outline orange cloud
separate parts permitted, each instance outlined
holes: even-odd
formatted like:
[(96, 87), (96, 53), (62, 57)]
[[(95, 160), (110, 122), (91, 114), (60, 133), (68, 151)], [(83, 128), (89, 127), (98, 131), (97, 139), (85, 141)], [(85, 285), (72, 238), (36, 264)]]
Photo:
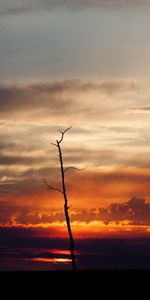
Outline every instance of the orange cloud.
[[(113, 222), (108, 225), (104, 225), (101, 221), (93, 221), (89, 223), (83, 222), (73, 222), (71, 223), (73, 234), (75, 239), (84, 238), (150, 238), (150, 226), (142, 226), (128, 225), (126, 221), (122, 222), (117, 225)], [(60, 238), (68, 238), (68, 234), (67, 229), (65, 223), (55, 223), (51, 224), (42, 224), (34, 225), (30, 224), (26, 225), (17, 224), (12, 225), (0, 226), (0, 234), (2, 230), (5, 234), (5, 229), (9, 233), (10, 231), (11, 236), (18, 236), (23, 237), (27, 236), (34, 237)]]
[(69, 185), (69, 194), (71, 199), (75, 199), (72, 202), (75, 207), (85, 207), (89, 208), (94, 207), (98, 207), (99, 205), (106, 206), (110, 203), (116, 201), (122, 202), (128, 199), (134, 195), (138, 195), (138, 197), (147, 198), (149, 201), (150, 188), (149, 184), (150, 176), (149, 171), (146, 172), (145, 170), (142, 171), (138, 169), (134, 169), (132, 170), (116, 170), (107, 172), (103, 171), (97, 172), (90, 172), (83, 174), (78, 174), (74, 175), (72, 179), (70, 178), (68, 179)]
[[(150, 204), (143, 199), (137, 198), (133, 198), (128, 201), (123, 203), (113, 203), (106, 208), (99, 207), (94, 209), (85, 210), (75, 210), (70, 212), (71, 225), (74, 233), (77, 238), (82, 237), (102, 237), (127, 236), (131, 237), (136, 236), (148, 236), (150, 232)], [(9, 213), (7, 210), (7, 215), (3, 216), (3, 222), (1, 222), (1, 226), (5, 228), (22, 228), (26, 230), (28, 229), (32, 231), (33, 229), (34, 234), (46, 234), (51, 237), (67, 237), (67, 229), (63, 210), (53, 211), (24, 210), (20, 209), (16, 210), (16, 212), (14, 208), (10, 209)]]
[[(135, 170), (121, 170), (123, 171), (116, 170), (100, 172), (89, 171), (75, 172), (67, 175), (66, 182), (69, 204), (72, 210), (77, 210), (81, 211), (87, 209), (106, 207), (113, 203), (121, 203), (125, 202), (132, 197), (135, 196), (146, 199), (149, 203), (150, 187), (149, 183), (150, 179), (150, 175), (148, 170), (133, 169)], [(31, 180), (30, 178), (22, 181), (11, 187), (8, 185), (1, 186), (2, 190), (0, 188), (2, 213), (1, 216), (1, 221), (6, 222), (9, 218), (11, 213), (16, 212), (20, 212), (20, 215), (26, 216), (26, 211), (49, 211), (49, 213), (56, 211), (63, 211), (63, 196), (55, 191), (48, 191), (41, 178), (37, 179), (34, 175)], [(57, 177), (53, 177), (53, 181), (49, 180), (50, 183), (55, 186), (60, 187), (60, 183)], [(32, 218), (36, 219), (36, 213)]]

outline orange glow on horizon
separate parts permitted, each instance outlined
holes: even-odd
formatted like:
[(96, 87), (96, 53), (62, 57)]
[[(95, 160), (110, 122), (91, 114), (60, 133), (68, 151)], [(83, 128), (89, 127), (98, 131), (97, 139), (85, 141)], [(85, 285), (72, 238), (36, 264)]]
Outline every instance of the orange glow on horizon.
[(63, 264), (61, 263), (71, 263), (71, 259), (67, 258), (45, 258), (40, 257), (36, 258), (33, 258), (32, 261), (41, 262), (47, 263), (51, 263), (55, 264), (59, 263)]
[[(101, 238), (125, 237), (137, 237), (141, 235), (145, 236), (150, 237), (150, 226), (140, 225), (131, 225), (128, 220), (125, 220), (116, 224), (115, 222), (111, 222), (107, 225), (100, 221), (92, 221), (88, 223), (84, 222), (76, 221), (71, 223), (73, 235), (75, 239), (82, 238)], [(28, 225), (20, 224), (14, 224), (0, 225), (4, 228), (10, 228), (27, 229), (32, 230), (35, 236), (53, 238), (68, 238), (67, 226), (65, 222), (56, 222), (49, 224), (50, 223), (40, 224), (26, 224)]]

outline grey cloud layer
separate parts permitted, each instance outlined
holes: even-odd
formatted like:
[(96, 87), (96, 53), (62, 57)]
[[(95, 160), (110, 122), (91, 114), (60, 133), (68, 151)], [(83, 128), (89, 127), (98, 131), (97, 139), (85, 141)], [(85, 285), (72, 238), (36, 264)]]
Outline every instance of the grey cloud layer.
[(28, 11), (40, 9), (44, 10), (56, 8), (64, 8), (62, 7), (69, 8), (77, 8), (96, 7), (104, 7), (126, 5), (134, 5), (136, 4), (147, 5), (149, 4), (149, 0), (129, 0), (131, 1), (125, 0), (74, 0), (76, 1), (70, 0), (20, 0), (1, 0), (0, 3), (0, 13), (6, 14), (4, 13), (14, 14), (23, 13)]
[[(1, 178), (7, 176), (8, 178), (13, 176), (20, 181), (22, 181), (22, 187), (24, 183), (24, 180), (28, 180), (29, 191), (33, 186), (30, 182), (30, 178), (33, 177), (35, 182), (39, 180), (39, 177), (44, 176), (48, 177), (50, 173), (53, 174), (53, 178), (59, 174), (53, 171), (57, 171), (58, 162), (57, 157), (57, 153), (52, 150), (50, 151), (43, 151), (40, 156), (36, 151), (36, 147), (26, 150), (26, 155), (21, 153), (25, 153), (25, 149), (20, 144), (19, 149), (17, 145), (9, 148), (12, 153), (6, 154), (5, 143), (3, 148), (0, 152), (0, 167), (1, 165), (0, 174)], [(119, 166), (125, 167), (150, 168), (149, 157), (149, 151), (143, 157), (143, 153), (139, 151), (137, 155), (126, 152), (122, 150), (94, 150), (90, 150), (82, 148), (76, 148), (72, 149), (66, 148), (64, 151), (64, 162), (66, 166), (84, 166), (88, 165), (88, 167), (103, 167), (110, 166), (121, 167)], [(142, 158), (139, 160), (139, 156)], [(41, 147), (42, 150), (42, 144)]]
[(118, 95), (130, 92), (138, 92), (138, 86), (135, 81), (124, 80), (112, 81), (114, 80), (106, 81), (101, 81), (96, 83), (88, 81), (70, 80), (64, 81), (59, 81), (47, 83), (40, 83), (27, 85), (22, 87), (12, 86), (0, 85), (0, 108), (1, 114), (7, 115), (11, 112), (18, 112), (27, 111), (30, 115), (31, 111), (36, 112), (45, 113), (56, 113), (64, 115), (64, 112), (73, 114), (78, 112), (82, 112), (86, 110), (84, 106), (81, 102), (79, 107), (77, 106), (78, 102), (74, 97), (80, 94), (82, 95), (88, 95), (88, 93), (93, 92), (99, 93), (101, 95)]

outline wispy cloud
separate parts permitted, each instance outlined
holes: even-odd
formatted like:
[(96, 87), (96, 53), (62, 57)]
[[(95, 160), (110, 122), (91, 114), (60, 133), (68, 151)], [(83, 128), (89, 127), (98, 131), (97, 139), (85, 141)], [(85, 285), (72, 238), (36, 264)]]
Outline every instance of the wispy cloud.
[(4, 13), (15, 14), (22, 13), (34, 10), (44, 10), (58, 8), (67, 8), (71, 9), (76, 8), (81, 9), (89, 7), (93, 8), (94, 7), (98, 8), (105, 7), (105, 8), (110, 7), (134, 5), (149, 5), (149, 0), (129, 0), (131, 1), (125, 0), (78, 0), (74, 1), (66, 0), (54, 0), (56, 1), (50, 0), (25, 0), (27, 1), (21, 0), (1, 0), (1, 4), (0, 13)]
[[(148, 171), (150, 166), (149, 159), (149, 153), (146, 149), (143, 156), (143, 149), (138, 150), (137, 154), (134, 150), (128, 148), (124, 149), (115, 148), (111, 150), (101, 149), (88, 148), (88, 142), (86, 147), (83, 143), (83, 147), (72, 146), (72, 142), (65, 144), (63, 148), (64, 152), (64, 162), (65, 166), (76, 166), (80, 168), (88, 166), (82, 173), (73, 171), (70, 171), (67, 177), (67, 184), (72, 197), (75, 198), (80, 194), (80, 198), (87, 194), (93, 199), (103, 194), (103, 198), (112, 197), (112, 194), (118, 194), (120, 198), (122, 193), (129, 193), (129, 190), (135, 192), (137, 188), (148, 192), (150, 190), (146, 188), (149, 177)], [(21, 194), (26, 198), (29, 196), (36, 197), (40, 194), (46, 192), (41, 179), (43, 177), (47, 178), (55, 186), (60, 184), (59, 169), (59, 162), (57, 158), (57, 153), (53, 147), (48, 145), (46, 148), (44, 143), (40, 145), (41, 141), (38, 135), (33, 139), (32, 134), (27, 138), (29, 139), (28, 144), (35, 139), (35, 146), (34, 144), (26, 147), (26, 142), (19, 145), (16, 142), (16, 146), (5, 148), (5, 142), (4, 146), (0, 152), (0, 167), (1, 185), (9, 185), (10, 181), (15, 182), (15, 187), (19, 192), (18, 199)], [(76, 135), (73, 134), (72, 141), (76, 141)], [(37, 136), (38, 136), (38, 143), (36, 143)], [(49, 143), (54, 140), (49, 139)], [(134, 171), (129, 171), (132, 167)], [(22, 133), (19, 137), (20, 141)], [(84, 139), (88, 139), (88, 135)], [(116, 167), (119, 171), (115, 171)], [(119, 183), (120, 189), (117, 186)]]
[[(78, 115), (80, 117), (86, 115), (90, 112), (91, 117), (96, 114), (103, 115), (106, 110), (105, 103), (101, 103), (101, 110), (97, 110), (96, 105), (98, 105), (98, 99), (94, 100), (94, 95), (97, 94), (97, 97), (104, 99), (117, 96), (127, 95), (132, 93), (137, 94), (139, 89), (139, 86), (137, 82), (133, 80), (117, 80), (99, 81), (95, 82), (93, 81), (71, 80), (64, 80), (66, 81), (46, 82), (21, 86), (0, 85), (0, 96), (1, 118), (10, 118), (10, 112), (12, 117), (15, 116), (15, 119), (33, 119), (33, 116), (38, 118), (55, 117), (57, 116), (62, 118), (66, 118), (66, 114), (73, 116)], [(113, 112), (113, 108), (111, 106), (111, 113)], [(116, 98), (113, 103), (115, 106)], [(84, 100), (86, 96), (86, 103)]]
[(136, 106), (138, 107), (133, 107), (126, 112), (130, 113), (141, 114), (139, 113), (143, 114), (150, 113), (150, 106)]

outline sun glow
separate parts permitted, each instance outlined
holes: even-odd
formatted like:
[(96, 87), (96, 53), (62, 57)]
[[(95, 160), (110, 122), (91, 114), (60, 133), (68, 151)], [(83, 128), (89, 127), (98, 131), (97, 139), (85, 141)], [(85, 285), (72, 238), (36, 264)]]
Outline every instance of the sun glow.
[[(150, 226), (146, 225), (135, 225), (129, 220), (116, 221), (111, 221), (107, 223), (100, 221), (95, 220), (95, 221), (86, 222), (84, 221), (75, 221), (71, 222), (72, 231), (75, 239), (86, 238), (92, 238), (119, 237), (124, 236), (129, 237), (133, 236), (137, 237), (143, 234), (148, 237), (150, 232)], [(26, 230), (32, 231), (32, 235), (40, 237), (57, 238), (68, 238), (67, 226), (65, 222), (42, 223), (40, 224), (21, 224), (16, 222), (16, 218), (13, 216), (12, 224), (5, 225), (1, 224), (2, 227), (9, 228), (19, 229)], [(54, 249), (52, 254), (57, 254), (68, 255), (67, 250), (60, 250), (59, 254), (58, 251)]]
[(50, 249), (50, 253), (62, 255), (70, 255), (70, 251), (69, 250), (59, 249)]
[(38, 262), (51, 263), (55, 264), (60, 263), (64, 263), (68, 264), (66, 263), (71, 263), (71, 259), (67, 258), (48, 258), (36, 257), (38, 258), (33, 258), (32, 261)]

